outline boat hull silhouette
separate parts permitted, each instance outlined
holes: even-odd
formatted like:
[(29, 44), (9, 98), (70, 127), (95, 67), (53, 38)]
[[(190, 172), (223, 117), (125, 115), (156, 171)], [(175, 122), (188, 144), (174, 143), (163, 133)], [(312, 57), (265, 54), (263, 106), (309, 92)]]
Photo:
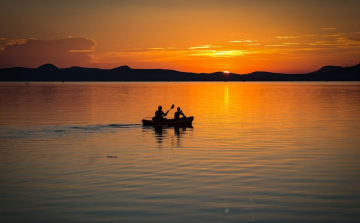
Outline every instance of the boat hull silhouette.
[(177, 119), (171, 119), (153, 120), (149, 120), (143, 119), (142, 121), (143, 125), (164, 125), (171, 126), (184, 125), (191, 124), (194, 119), (194, 117), (192, 116), (189, 117)]

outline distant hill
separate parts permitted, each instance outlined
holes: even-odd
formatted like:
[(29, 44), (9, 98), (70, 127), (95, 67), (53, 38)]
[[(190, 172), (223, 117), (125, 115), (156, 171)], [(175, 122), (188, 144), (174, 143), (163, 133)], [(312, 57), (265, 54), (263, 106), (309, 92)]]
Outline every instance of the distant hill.
[(223, 72), (207, 73), (199, 73), (181, 72), (173, 70), (159, 69), (133, 69), (128, 66), (122, 66), (112, 69), (86, 68), (81, 67), (59, 68), (51, 64), (45, 64), (37, 68), (27, 68), (19, 67), (0, 69), (0, 81), (4, 82), (7, 81), (360, 81), (360, 64), (350, 67), (330, 66), (326, 66), (316, 71), (305, 74), (288, 74), (264, 72), (255, 72), (247, 74), (233, 74), (235, 73), (225, 74)]
[(131, 70), (131, 68), (129, 66), (125, 65), (123, 66), (118, 67), (116, 68), (111, 69), (113, 70)]
[(39, 71), (46, 72), (51, 72), (55, 71), (55, 72), (59, 70), (60, 70), (60, 69), (52, 64), (45, 64), (40, 66), (36, 69)]
[(317, 72), (326, 72), (338, 70), (342, 68), (341, 66), (325, 66), (320, 69), (316, 71), (315, 70), (315, 74)]

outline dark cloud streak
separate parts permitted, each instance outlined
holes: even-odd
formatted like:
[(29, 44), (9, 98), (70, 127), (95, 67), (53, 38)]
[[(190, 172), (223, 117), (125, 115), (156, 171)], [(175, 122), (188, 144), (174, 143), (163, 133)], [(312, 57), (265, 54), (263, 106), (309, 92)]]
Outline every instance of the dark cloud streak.
[(85, 38), (71, 37), (64, 39), (60, 39), (45, 41), (46, 40), (29, 39), (21, 43), (10, 44), (6, 45), (0, 54), (0, 68), (13, 67), (37, 67), (46, 63), (51, 63), (59, 67), (66, 67), (86, 65), (90, 61), (96, 42), (93, 40)]

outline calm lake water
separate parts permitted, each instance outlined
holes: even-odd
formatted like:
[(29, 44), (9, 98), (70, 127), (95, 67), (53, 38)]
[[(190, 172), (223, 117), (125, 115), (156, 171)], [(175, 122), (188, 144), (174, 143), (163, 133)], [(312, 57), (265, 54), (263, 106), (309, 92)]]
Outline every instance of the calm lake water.
[[(207, 83), (163, 83), (0, 83), (0, 222), (223, 222), (358, 222), (360, 213), (360, 83), (233, 83), (229, 82)], [(152, 116), (160, 104), (166, 110), (173, 104), (180, 106), (186, 115), (195, 117), (192, 127), (183, 128), (165, 127), (158, 128), (141, 126), (141, 118)], [(174, 109), (168, 115), (173, 117)]]

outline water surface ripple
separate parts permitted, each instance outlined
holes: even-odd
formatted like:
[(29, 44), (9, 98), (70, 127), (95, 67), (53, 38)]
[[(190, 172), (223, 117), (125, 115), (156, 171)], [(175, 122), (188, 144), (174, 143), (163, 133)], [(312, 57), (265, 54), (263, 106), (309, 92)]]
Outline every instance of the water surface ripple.
[[(360, 83), (230, 83), (98, 83), (0, 83), (0, 222), (338, 222), (357, 222), (360, 217), (360, 118)], [(189, 127), (142, 126), (141, 119), (153, 115), (159, 104), (166, 110), (173, 104), (180, 106), (186, 115), (195, 117), (194, 123)]]

